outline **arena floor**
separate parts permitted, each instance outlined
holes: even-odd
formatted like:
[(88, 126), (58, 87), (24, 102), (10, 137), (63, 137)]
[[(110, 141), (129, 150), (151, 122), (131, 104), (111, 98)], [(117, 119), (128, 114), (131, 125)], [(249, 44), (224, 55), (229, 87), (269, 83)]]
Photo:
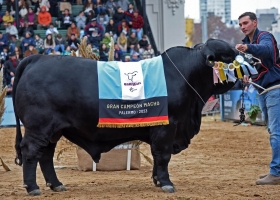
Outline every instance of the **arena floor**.
[[(15, 128), (4, 128), (0, 130), (0, 155), (10, 167), (12, 171), (6, 173), (0, 165), (0, 199), (8, 200), (23, 199), (54, 199), (58, 200), (67, 199), (120, 199), (124, 200), (145, 199), (158, 199), (181, 200), (200, 199), (223, 200), (230, 199), (234, 200), (241, 199), (262, 199), (276, 200), (280, 199), (280, 186), (256, 186), (255, 181), (259, 174), (268, 172), (268, 164), (270, 160), (271, 153), (268, 138), (268, 134), (264, 126), (243, 126), (233, 127), (233, 123), (215, 121), (210, 117), (204, 117), (200, 132), (193, 140), (189, 148), (178, 155), (172, 157), (169, 167), (171, 179), (176, 186), (177, 192), (173, 194), (167, 194), (162, 192), (160, 188), (154, 187), (151, 178), (151, 173), (152, 167), (146, 160), (142, 159), (141, 164), (141, 170), (110, 172), (82, 172), (77, 170), (76, 166), (77, 158), (74, 150), (69, 150), (63, 153), (60, 161), (55, 160), (55, 165), (65, 167), (56, 170), (59, 178), (67, 188), (68, 192), (56, 193), (46, 187), (40, 170), (38, 169), (38, 174), (37, 182), (41, 189), (42, 193), (41, 197), (29, 197), (22, 185), (22, 174), (21, 167), (16, 166), (13, 162), (15, 155), (13, 146), (14, 146)], [(141, 146), (141, 150), (150, 156), (149, 146), (145, 144)], [(58, 150), (70, 144), (64, 142), (60, 142), (57, 149)]]

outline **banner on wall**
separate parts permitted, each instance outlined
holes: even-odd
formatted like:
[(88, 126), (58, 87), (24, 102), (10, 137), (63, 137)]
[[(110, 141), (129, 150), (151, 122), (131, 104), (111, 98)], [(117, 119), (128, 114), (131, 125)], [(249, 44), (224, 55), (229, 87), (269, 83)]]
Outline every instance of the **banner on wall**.
[(16, 124), (15, 116), (14, 111), (12, 99), (12, 97), (6, 97), (5, 100), (5, 111), (2, 117), (2, 121), (1, 126), (15, 126)]
[[(239, 109), (241, 108), (242, 102), (241, 98), (242, 92), (242, 90), (231, 90), (223, 94), (224, 98), (224, 109), (223, 107), (224, 117), (225, 119), (236, 120), (240, 120), (239, 114), (240, 116)], [(248, 117), (247, 113), (252, 105), (258, 105), (258, 94), (256, 90), (252, 90), (254, 91), (244, 91), (244, 103), (246, 118), (247, 121)], [(265, 122), (260, 111), (256, 119), (256, 122)]]

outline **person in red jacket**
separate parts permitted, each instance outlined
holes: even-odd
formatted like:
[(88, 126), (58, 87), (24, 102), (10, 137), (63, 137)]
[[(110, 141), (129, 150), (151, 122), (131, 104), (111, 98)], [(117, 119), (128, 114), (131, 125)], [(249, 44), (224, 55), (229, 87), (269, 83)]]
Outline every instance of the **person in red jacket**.
[(130, 24), (132, 28), (131, 31), (136, 33), (139, 41), (141, 40), (143, 31), (143, 27), (144, 21), (142, 16), (140, 15), (138, 10), (135, 10), (132, 14), (129, 12), (123, 11), (124, 14), (131, 17), (131, 22), (128, 23)]
[(49, 12), (46, 11), (46, 7), (44, 6), (42, 6), (38, 15), (38, 21), (40, 28), (47, 29), (49, 25), (52, 21), (52, 18)]

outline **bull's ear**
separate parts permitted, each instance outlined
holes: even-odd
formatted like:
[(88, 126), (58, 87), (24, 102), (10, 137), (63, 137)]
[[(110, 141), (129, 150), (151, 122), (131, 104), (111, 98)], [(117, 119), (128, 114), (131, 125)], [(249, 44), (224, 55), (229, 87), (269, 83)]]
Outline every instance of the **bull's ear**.
[(215, 65), (214, 58), (215, 60), (215, 56), (210, 54), (211, 55), (207, 55), (206, 58), (206, 65), (210, 67), (213, 67)]

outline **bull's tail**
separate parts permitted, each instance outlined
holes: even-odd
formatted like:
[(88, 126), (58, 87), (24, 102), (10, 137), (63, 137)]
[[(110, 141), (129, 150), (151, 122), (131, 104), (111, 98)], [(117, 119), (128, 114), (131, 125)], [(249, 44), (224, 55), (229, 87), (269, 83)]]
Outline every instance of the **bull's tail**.
[(17, 68), (13, 85), (12, 95), (14, 110), (16, 122), (16, 132), (15, 147), (16, 153), (15, 164), (19, 165), (20, 167), (22, 164), (22, 156), (21, 151), (20, 144), (22, 140), (22, 136), (20, 124), (20, 120), (16, 111), (16, 106), (15, 102), (16, 92), (17, 86), (24, 71), (26, 67), (32, 60), (35, 56), (31, 56), (26, 58), (20, 62)]

